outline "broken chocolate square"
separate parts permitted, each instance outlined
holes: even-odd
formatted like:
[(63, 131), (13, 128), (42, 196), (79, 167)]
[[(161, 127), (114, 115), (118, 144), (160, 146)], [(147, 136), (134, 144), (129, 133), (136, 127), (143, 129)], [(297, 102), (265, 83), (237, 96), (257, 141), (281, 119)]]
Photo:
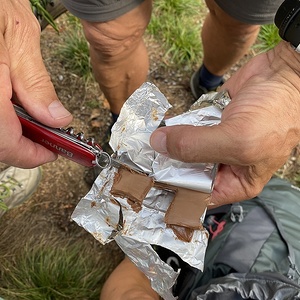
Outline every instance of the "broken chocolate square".
[(131, 169), (123, 167), (120, 167), (115, 175), (113, 184), (111, 190), (111, 194), (116, 197), (127, 198), (133, 202), (137, 202), (141, 205), (142, 202), (146, 196), (153, 185), (154, 181), (151, 177), (149, 177), (145, 174), (139, 173)]
[(165, 223), (168, 225), (173, 225), (186, 227), (192, 229), (202, 229), (203, 227), (200, 221), (200, 218), (204, 213), (208, 203), (209, 194), (201, 192), (179, 187), (176, 192), (174, 198), (167, 211), (165, 215)]

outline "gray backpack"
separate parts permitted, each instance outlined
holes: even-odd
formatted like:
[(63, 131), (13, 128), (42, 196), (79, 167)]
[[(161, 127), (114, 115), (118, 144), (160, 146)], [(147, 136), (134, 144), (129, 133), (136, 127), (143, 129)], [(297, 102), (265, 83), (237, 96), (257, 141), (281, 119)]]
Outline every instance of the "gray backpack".
[(272, 299), (283, 300), (300, 299), (300, 190), (284, 180), (272, 178), (258, 197), (230, 206), (227, 213), (215, 214), (208, 213), (206, 220), (206, 225), (212, 232), (212, 238), (209, 243), (206, 253), (204, 271), (200, 272), (186, 265), (182, 269), (175, 291), (179, 299), (198, 300), (232, 300), (249, 299), (268, 300)]

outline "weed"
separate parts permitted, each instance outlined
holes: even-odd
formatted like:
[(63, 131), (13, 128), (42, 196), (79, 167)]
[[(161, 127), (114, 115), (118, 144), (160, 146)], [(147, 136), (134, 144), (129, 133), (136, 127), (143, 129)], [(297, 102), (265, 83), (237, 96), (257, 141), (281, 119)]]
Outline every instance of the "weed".
[(278, 28), (273, 24), (269, 24), (267, 25), (263, 25), (260, 30), (257, 43), (254, 47), (254, 49), (258, 50), (260, 52), (265, 52), (273, 48), (279, 43), (281, 39), (278, 33)]
[(53, 18), (49, 13), (46, 8), (47, 4), (47, 0), (30, 0), (31, 7), (33, 12), (37, 15), (41, 16), (41, 18), (44, 18), (58, 33), (58, 28)]
[(92, 78), (92, 70), (90, 62), (89, 50), (89, 46), (84, 36), (81, 24), (78, 19), (68, 14), (68, 31), (64, 35), (64, 44), (59, 47), (58, 53), (70, 71), (83, 78), (86, 83)]
[(153, 13), (151, 21), (148, 27), (147, 32), (152, 35), (162, 44), (165, 51), (164, 58), (173, 64), (181, 66), (186, 65), (190, 66), (201, 59), (202, 47), (200, 39), (201, 21), (204, 8), (200, 1), (191, 0), (187, 1), (181, 0), (173, 0), (171, 1), (159, 0), (154, 3)]

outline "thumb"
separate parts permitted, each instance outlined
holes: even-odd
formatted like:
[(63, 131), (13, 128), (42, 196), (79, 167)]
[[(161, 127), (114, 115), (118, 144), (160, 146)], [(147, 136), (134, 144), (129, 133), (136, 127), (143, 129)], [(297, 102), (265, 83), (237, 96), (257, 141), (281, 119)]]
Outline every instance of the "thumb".
[(237, 163), (234, 159), (234, 155), (227, 155), (234, 152), (234, 148), (232, 146), (232, 142), (224, 133), (224, 131), (221, 125), (217, 125), (208, 127), (202, 126), (189, 126), (177, 125), (175, 126), (171, 126), (159, 128), (153, 132), (150, 138), (150, 143), (154, 150), (162, 154), (175, 159), (186, 162), (195, 162), (228, 163), (226, 164)]

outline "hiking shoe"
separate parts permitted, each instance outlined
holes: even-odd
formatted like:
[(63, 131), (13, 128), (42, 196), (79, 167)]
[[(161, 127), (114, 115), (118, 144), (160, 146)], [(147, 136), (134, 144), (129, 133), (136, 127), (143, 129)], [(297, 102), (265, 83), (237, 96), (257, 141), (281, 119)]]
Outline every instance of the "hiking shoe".
[(190, 80), (190, 88), (193, 95), (196, 100), (197, 100), (204, 94), (215, 91), (225, 82), (222, 80), (221, 84), (214, 88), (210, 90), (209, 90), (203, 86), (202, 87), (199, 83), (199, 75), (200, 69), (198, 69), (198, 70), (194, 72)]
[(23, 169), (15, 167), (9, 167), (0, 173), (0, 217), (4, 214), (7, 209), (13, 208), (19, 205), (30, 198), (30, 197), (35, 191), (41, 180), (42, 175), (41, 168), (39, 167), (31, 169)]

